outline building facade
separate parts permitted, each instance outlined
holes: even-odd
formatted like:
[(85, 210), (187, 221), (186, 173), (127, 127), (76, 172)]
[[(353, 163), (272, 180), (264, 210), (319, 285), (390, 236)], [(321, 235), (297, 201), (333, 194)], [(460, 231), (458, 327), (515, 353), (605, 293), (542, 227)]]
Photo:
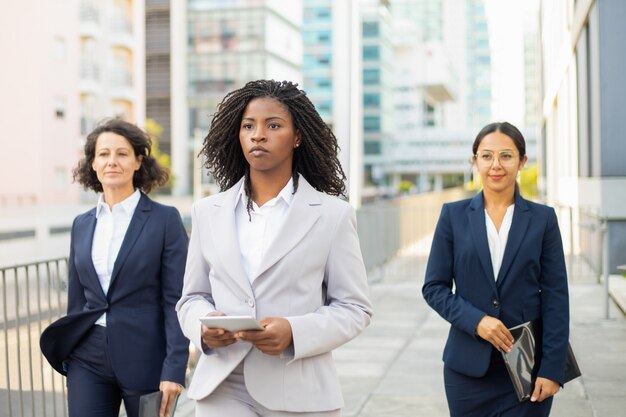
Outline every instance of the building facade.
[(385, 157), (387, 150), (390, 146), (391, 133), (393, 129), (393, 103), (392, 99), (393, 61), (392, 32), (391, 27), (392, 17), (388, 1), (373, 0), (361, 2), (362, 68), (362, 89), (363, 111), (362, 117), (363, 137), (363, 163), (365, 186), (370, 188), (384, 186), (387, 182), (384, 172)]
[(144, 2), (137, 0), (70, 0), (58, 3), (41, 0), (25, 0), (4, 8), (0, 16), (0, 25), (7, 36), (0, 37), (0, 49), (4, 57), (0, 82), (0, 98), (3, 102), (2, 108), (11, 110), (0, 113), (0, 121), (9, 134), (0, 137), (0, 144), (5, 162), (0, 169), (0, 206), (12, 206), (46, 204), (73, 204), (80, 200), (80, 187), (72, 182), (72, 170), (81, 155), (84, 137), (101, 118), (118, 116), (142, 125), (145, 118), (144, 53)]
[(173, 151), (173, 170), (176, 178), (174, 193), (180, 195), (189, 195), (195, 183), (206, 181), (205, 193), (218, 191), (207, 179), (207, 175), (198, 175), (199, 166), (195, 161), (199, 142), (209, 129), (211, 118), (218, 104), (227, 93), (241, 87), (248, 81), (267, 78), (279, 80), (288, 80), (302, 84), (302, 44), (301, 29), (302, 21), (302, 1), (281, 2), (276, 0), (250, 0), (230, 1), (208, 0), (188, 0), (185, 10), (175, 10), (174, 24), (186, 34), (176, 40), (173, 54), (185, 63), (185, 68), (175, 68), (172, 74), (177, 83), (184, 84), (183, 92), (178, 91), (172, 100), (178, 107), (174, 114)]
[(145, 0), (145, 21), (146, 41), (145, 48), (146, 62), (145, 73), (146, 87), (146, 118), (154, 120), (163, 129), (159, 139), (159, 149), (161, 153), (171, 154), (171, 136), (172, 132), (171, 125), (171, 41), (171, 11), (170, 0)]
[[(541, 190), (549, 203), (560, 209), (564, 231), (570, 238), (564, 240), (571, 251), (582, 253), (597, 272), (601, 268), (603, 250), (608, 254), (608, 268), (615, 273), (617, 265), (626, 264), (626, 147), (624, 143), (626, 128), (618, 114), (626, 105), (626, 81), (621, 70), (626, 67), (626, 52), (621, 41), (626, 32), (623, 22), (626, 17), (626, 3), (612, 0), (559, 0), (542, 2), (540, 16), (541, 36), (542, 40), (543, 118), (541, 145)], [(607, 234), (607, 245), (603, 241), (602, 230)]]

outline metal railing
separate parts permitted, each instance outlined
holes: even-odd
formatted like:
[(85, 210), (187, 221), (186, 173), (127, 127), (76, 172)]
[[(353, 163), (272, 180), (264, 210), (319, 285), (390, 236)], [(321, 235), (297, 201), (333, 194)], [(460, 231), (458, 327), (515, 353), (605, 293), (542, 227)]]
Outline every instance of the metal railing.
[(67, 280), (67, 258), (61, 258), (46, 261), (8, 267), (0, 269), (0, 321), (2, 325), (2, 360), (0, 364), (0, 390), (0, 399), (5, 406), (0, 408), (0, 416), (41, 417), (67, 415), (65, 404), (65, 384), (63, 378), (52, 370), (40, 352), (39, 345), (39, 337), (43, 329), (65, 312)]
[(571, 280), (586, 280), (604, 284), (605, 291), (605, 318), (609, 320), (610, 300), (610, 274), (618, 268), (614, 260), (611, 265), (610, 254), (611, 230), (610, 226), (611, 222), (625, 222), (626, 219), (617, 217), (609, 217), (591, 209), (580, 207), (573, 207), (568, 205), (556, 204), (555, 208), (558, 216), (568, 254), (568, 275)]
[(422, 239), (434, 231), (440, 212), (443, 203), (466, 198), (470, 193), (461, 188), (455, 188), (442, 191), (427, 193), (364, 205), (357, 210), (358, 233), (366, 269), (370, 272), (382, 266), (388, 261), (397, 255), (399, 251)]

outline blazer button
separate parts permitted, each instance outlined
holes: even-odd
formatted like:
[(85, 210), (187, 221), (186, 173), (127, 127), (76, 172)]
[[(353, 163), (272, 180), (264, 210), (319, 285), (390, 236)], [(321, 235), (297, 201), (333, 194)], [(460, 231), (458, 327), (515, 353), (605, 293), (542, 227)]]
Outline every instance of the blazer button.
[(253, 299), (247, 299), (246, 302), (249, 306), (250, 307), (254, 307), (255, 304)]
[(500, 305), (499, 301), (494, 299), (492, 302), (492, 303), (495, 308), (499, 308), (500, 306)]

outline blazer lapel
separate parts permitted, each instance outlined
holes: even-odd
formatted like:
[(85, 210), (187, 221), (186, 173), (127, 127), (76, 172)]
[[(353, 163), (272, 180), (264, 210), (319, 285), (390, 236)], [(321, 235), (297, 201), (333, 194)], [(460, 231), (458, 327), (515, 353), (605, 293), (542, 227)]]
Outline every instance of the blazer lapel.
[[(109, 289), (113, 288), (113, 284), (120, 272), (139, 236), (150, 214), (151, 206), (151, 200), (146, 195), (142, 193), (139, 201), (125, 235), (113, 268)], [(107, 292), (110, 296), (111, 291)]]
[(96, 209), (94, 208), (88, 212), (84, 223), (77, 227), (74, 232), (75, 240), (74, 248), (75, 252), (75, 258), (79, 259), (85, 264), (87, 278), (82, 284), (89, 285), (96, 291), (94, 292), (101, 294), (103, 300), (106, 300), (106, 296), (100, 284), (93, 262), (91, 253), (92, 251), (93, 239), (97, 220), (95, 215)]
[(491, 258), (487, 236), (485, 216), (483, 197), (483, 193), (482, 192), (473, 197), (469, 207), (468, 217), (471, 233), (480, 262), (485, 272), (485, 276), (496, 291), (495, 278)]
[(217, 258), (224, 267), (223, 269), (229, 274), (231, 278), (247, 295), (251, 296), (252, 292), (247, 275), (243, 267), (243, 263), (240, 249), (238, 239), (235, 208), (238, 201), (239, 191), (243, 179), (220, 195), (213, 203), (214, 206), (212, 212), (215, 221), (211, 222), (212, 233), (212, 237), (215, 243), (215, 247), (220, 255)]
[(497, 281), (497, 285), (500, 286), (513, 262), (526, 232), (526, 230), (530, 222), (530, 218), (528, 205), (525, 200), (521, 197), (516, 188), (515, 197), (515, 208), (512, 221), (512, 224), (509, 232), (506, 246)]
[(322, 204), (319, 194), (300, 174), (298, 189), (292, 201), (292, 205), (282, 226), (278, 232), (273, 242), (271, 242), (262, 261), (255, 278), (261, 275), (287, 254), (296, 245), (303, 239), (320, 217), (320, 211), (315, 208)]

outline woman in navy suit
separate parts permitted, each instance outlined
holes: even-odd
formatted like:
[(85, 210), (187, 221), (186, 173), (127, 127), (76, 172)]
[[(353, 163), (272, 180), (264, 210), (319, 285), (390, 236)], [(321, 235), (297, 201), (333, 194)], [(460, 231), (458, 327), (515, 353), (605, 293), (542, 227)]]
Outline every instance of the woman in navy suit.
[[(423, 295), (429, 305), (452, 325), (443, 354), (445, 386), (451, 417), (494, 417), (549, 416), (553, 397), (560, 389), (567, 352), (569, 331), (569, 313), (567, 279), (561, 237), (554, 209), (525, 200), (520, 195), (516, 179), (527, 160), (524, 137), (516, 127), (506, 122), (488, 124), (478, 134), (473, 145), (473, 162), (482, 180), (483, 191), (473, 198), (444, 205), (434, 236), (423, 288)], [(508, 328), (539, 318), (543, 322), (542, 358), (530, 401), (519, 402), (500, 353), (512, 349), (513, 338)]]
[(54, 368), (67, 377), (69, 417), (117, 417), (123, 399), (128, 417), (137, 417), (140, 395), (159, 390), (163, 392), (160, 414), (168, 416), (176, 397), (183, 390), (189, 344), (183, 335), (176, 317), (175, 305), (181, 295), (188, 241), (179, 213), (176, 209), (154, 202), (144, 194), (167, 181), (168, 174), (151, 155), (151, 138), (136, 126), (121, 120), (107, 120), (87, 136), (84, 151), (85, 155), (74, 171), (74, 178), (87, 189), (101, 192), (97, 207), (77, 217), (72, 225), (70, 254), (68, 264), (68, 300), (67, 315), (49, 326), (42, 335), (40, 345), (43, 353)]

